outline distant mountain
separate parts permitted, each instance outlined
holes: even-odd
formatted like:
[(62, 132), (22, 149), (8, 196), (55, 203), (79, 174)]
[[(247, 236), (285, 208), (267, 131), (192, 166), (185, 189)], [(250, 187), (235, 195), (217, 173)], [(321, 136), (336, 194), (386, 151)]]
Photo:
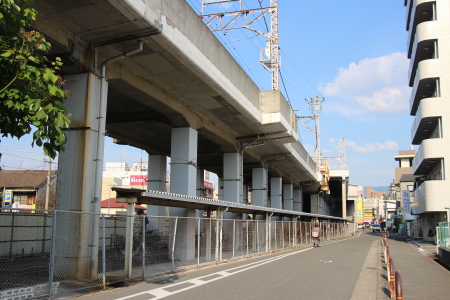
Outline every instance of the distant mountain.
[(380, 186), (376, 187), (372, 187), (372, 190), (375, 191), (386, 192), (386, 194), (389, 194), (390, 192), (390, 187), (388, 186)]

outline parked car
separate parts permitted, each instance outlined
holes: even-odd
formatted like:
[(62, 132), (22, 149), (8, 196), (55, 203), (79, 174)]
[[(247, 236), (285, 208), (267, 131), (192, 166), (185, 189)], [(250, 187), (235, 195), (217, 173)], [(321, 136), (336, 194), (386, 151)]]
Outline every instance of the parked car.
[(378, 231), (376, 232), (381, 232), (381, 228), (379, 224), (372, 224), (372, 230), (373, 232)]
[(359, 224), (358, 227), (358, 229), (361, 229), (365, 226), (363, 224)]

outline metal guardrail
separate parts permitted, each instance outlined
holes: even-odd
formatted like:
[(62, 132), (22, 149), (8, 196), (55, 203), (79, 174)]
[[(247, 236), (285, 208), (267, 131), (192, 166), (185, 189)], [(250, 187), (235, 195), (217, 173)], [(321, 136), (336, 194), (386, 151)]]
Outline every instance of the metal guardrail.
[(393, 258), (390, 256), (390, 252), (386, 240), (386, 233), (382, 233), (381, 238), (381, 242), (383, 247), (384, 253), (384, 259), (386, 266), (387, 273), (387, 277), (389, 282), (391, 299), (403, 300), (403, 293), (401, 275), (400, 271), (395, 271)]

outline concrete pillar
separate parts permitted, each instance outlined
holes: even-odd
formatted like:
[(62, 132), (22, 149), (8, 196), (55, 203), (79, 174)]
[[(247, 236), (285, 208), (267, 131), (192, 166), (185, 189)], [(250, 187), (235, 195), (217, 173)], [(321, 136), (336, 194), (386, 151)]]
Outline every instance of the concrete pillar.
[(224, 153), (223, 158), (223, 167), (224, 171), (223, 175), (224, 197), (225, 201), (240, 203), (242, 185), (240, 172), (241, 166), (241, 157), (239, 153)]
[[(171, 173), (170, 188), (172, 193), (192, 196), (196, 196), (197, 192), (197, 154), (198, 132), (191, 128), (173, 128), (171, 142)], [(178, 224), (175, 249), (175, 259), (185, 261), (189, 261), (195, 259), (195, 219), (179, 219)], [(170, 215), (174, 216), (189, 217), (196, 217), (196, 209), (178, 208), (170, 208)]]
[(311, 194), (310, 197), (311, 209), (311, 213), (318, 214), (319, 212), (319, 195), (317, 194)]
[(288, 210), (293, 210), (293, 186), (290, 182), (289, 184), (283, 184), (283, 209)]
[(197, 183), (196, 192), (196, 196), (199, 197), (203, 197), (205, 196), (204, 191), (205, 193), (205, 180), (204, 169), (198, 168), (197, 170), (197, 174), (196, 185)]
[(248, 204), (249, 198), (248, 190), (248, 186), (247, 184), (243, 184), (242, 186), (243, 194), (242, 203), (244, 204)]
[[(197, 186), (196, 191), (196, 196), (200, 197), (204, 197), (205, 195), (205, 173), (204, 169), (198, 168), (197, 171), (197, 177), (196, 182)], [(197, 210), (196, 215), (197, 217), (202, 218), (203, 216), (203, 210)]]
[[(173, 193), (191, 196), (196, 196), (197, 192), (196, 190), (197, 186), (196, 182), (197, 176), (197, 154), (198, 132), (192, 128), (187, 127), (187, 128), (172, 128), (171, 149), (171, 171), (170, 190)], [(195, 217), (195, 209), (175, 208), (171, 208), (170, 214), (174, 216), (191, 217)]]
[(252, 205), (259, 206), (267, 206), (267, 173), (265, 168), (255, 168), (253, 169), (252, 170)]
[(240, 166), (239, 172), (240, 184), (240, 188), (239, 195), (240, 193), (239, 203), (243, 203), (247, 204), (246, 198), (247, 199), (248, 199), (247, 188), (248, 187), (244, 186), (244, 177), (243, 173), (244, 167), (244, 159), (243, 152), (241, 152), (240, 155), (240, 163), (239, 168)]
[[(165, 192), (167, 191), (166, 185), (167, 179), (167, 157), (163, 155), (148, 155), (148, 168), (147, 172), (148, 176), (147, 185), (147, 189), (149, 190)], [(147, 205), (147, 216), (166, 216), (166, 206)]]
[[(223, 196), (225, 201), (240, 203), (242, 203), (242, 182), (241, 171), (242, 161), (240, 153), (224, 153), (223, 158), (223, 169), (224, 169), (222, 181), (223, 181)], [(225, 219), (241, 219), (242, 214), (235, 214), (228, 212), (224, 212), (223, 217)], [(231, 222), (227, 222), (224, 224), (231, 224)]]
[(347, 184), (346, 186), (347, 181), (345, 177), (343, 177), (342, 180), (342, 218), (347, 218), (347, 203), (346, 205), (347, 199)]
[(224, 182), (222, 178), (219, 178), (218, 181), (218, 200), (224, 200)]
[(320, 204), (320, 208), (319, 213), (325, 215), (327, 212), (327, 204), (324, 199), (322, 195), (320, 194), (319, 193)]
[[(249, 188), (247, 184), (243, 184), (242, 187), (242, 203), (244, 204), (248, 204), (249, 202), (249, 195), (248, 191)], [(242, 220), (246, 220), (248, 219), (248, 215), (247, 213), (243, 213), (241, 217)]]
[(281, 209), (282, 209), (282, 178), (280, 177), (273, 177), (271, 178), (270, 179), (270, 188), (271, 206), (272, 208)]
[(302, 200), (303, 194), (302, 196), (302, 191), (301, 187), (293, 190), (293, 210), (296, 211), (303, 211), (303, 205)]
[[(56, 202), (56, 209), (60, 210), (92, 213), (100, 211), (100, 202), (94, 198), (95, 190), (95, 162), (98, 139), (98, 131), (99, 125), (98, 120), (100, 96), (100, 79), (94, 75), (89, 73), (69, 75), (64, 76), (65, 84), (64, 88), (70, 90), (73, 96), (65, 101), (65, 106), (68, 112), (72, 114), (71, 118), (70, 130), (64, 131), (67, 137), (66, 150), (58, 154), (58, 172)], [(66, 278), (85, 278), (90, 272), (90, 265), (96, 265), (94, 257), (90, 257), (90, 248), (94, 233), (92, 229), (95, 221), (93, 215), (83, 215), (64, 213), (57, 213), (57, 220), (58, 225), (56, 235), (62, 239), (56, 239), (55, 276), (62, 276)], [(67, 243), (68, 239), (72, 243)]]
[(152, 190), (157, 191), (166, 192), (167, 188), (166, 189), (167, 177), (167, 157), (162, 155), (148, 155), (148, 180), (147, 186), (148, 190)]

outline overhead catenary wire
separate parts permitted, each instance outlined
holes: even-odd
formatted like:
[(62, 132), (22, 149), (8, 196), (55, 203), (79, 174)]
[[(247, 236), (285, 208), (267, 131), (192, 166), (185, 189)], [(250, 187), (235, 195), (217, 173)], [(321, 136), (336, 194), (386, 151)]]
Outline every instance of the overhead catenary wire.
[[(280, 52), (287, 63), (288, 62), (293, 68), (290, 69), (298, 73), (303, 80), (314, 92), (314, 93), (307, 92), (305, 87), (301, 85), (299, 80), (295, 79), (293, 74), (289, 70), (289, 68), (283, 67), (280, 68), (280, 76), (286, 97), (289, 102), (292, 102), (290, 90), (293, 90), (295, 94), (299, 95), (301, 99), (314, 97), (312, 96), (321, 94), (310, 82), (306, 77), (292, 61), (290, 57), (285, 52), (280, 50)], [(237, 42), (247, 40), (251, 43), (254, 48), (259, 52), (259, 47), (252, 41), (255, 37), (264, 48), (265, 42), (262, 41), (262, 35), (256, 35), (250, 36), (246, 33), (247, 29), (241, 30), (238, 30), (246, 37), (233, 39), (233, 35), (229, 34), (219, 34), (219, 32), (214, 32), (215, 35), (229, 51), (231, 55), (235, 58), (238, 63), (263, 90), (264, 88), (258, 81), (258, 77), (256, 77), (252, 70), (245, 61), (246, 61), (241, 55), (233, 42)], [(191, 0), (187, 0), (197, 13), (200, 13), (199, 4), (194, 4)], [(269, 32), (269, 29), (267, 25), (266, 16), (264, 16), (264, 25), (260, 20), (256, 21)], [(237, 12), (238, 10), (233, 2), (230, 7), (232, 7)], [(262, 7), (262, 1), (258, 0), (260, 9)], [(222, 9), (227, 10), (222, 3), (220, 5)], [(329, 128), (329, 125), (326, 118), (323, 119)], [(248, 9), (248, 5), (244, 1), (243, 5)], [(297, 105), (301, 103), (303, 102), (298, 102)], [(300, 131), (299, 133), (299, 139), (300, 137)]]
[[(301, 93), (294, 89), (296, 93), (300, 94), (300, 98), (310, 98), (316, 95), (322, 95), (310, 82), (306, 77), (298, 68), (292, 61), (286, 53), (280, 49), (280, 53), (282, 54), (284, 59), (288, 62), (314, 92), (315, 93), (308, 93), (305, 89), (301, 87), (298, 80), (295, 80), (288, 70), (287, 68), (281, 66), (281, 69), (283, 69), (283, 74), (287, 76), (292, 80), (293, 84), (289, 83), (289, 81), (285, 81), (285, 93), (287, 94), (288, 85), (290, 87), (296, 86), (304, 93)], [(263, 46), (266, 44), (261, 40), (261, 36), (257, 35), (250, 37), (245, 33), (248, 29), (240, 30), (246, 37), (246, 41), (248, 39), (258, 52), (259, 48), (252, 42), (252, 38), (256, 37), (259, 42)], [(200, 13), (199, 4), (195, 4), (190, 0), (188, 0), (191, 6), (198, 14)], [(267, 26), (266, 16), (264, 16), (264, 23), (262, 23), (261, 19), (257, 20), (261, 27), (265, 27), (267, 31), (269, 31), (268, 24)], [(248, 66), (245, 64), (246, 69), (252, 74), (252, 79), (256, 81), (256, 77)], [(239, 10), (234, 3), (230, 3), (235, 11), (239, 11)], [(244, 7), (249, 10), (249, 5), (245, 2), (243, 2)], [(257, 0), (260, 8), (262, 8), (262, 0)], [(228, 9), (220, 2), (220, 7), (224, 10)], [(232, 41), (241, 41), (245, 39), (240, 39), (235, 40), (229, 39), (228, 44)], [(236, 59), (240, 65), (244, 65), (237, 59)], [(234, 51), (239, 52), (235, 47), (233, 47)], [(220, 35), (216, 32), (216, 36), (220, 38)], [(257, 86), (261, 86), (259, 82)], [(242, 57), (238, 54), (242, 58)]]
[(280, 69), (279, 73), (280, 71), (280, 77), (285, 91), (286, 95), (288, 101), (290, 102), (289, 96), (285, 85), (284, 80)]

